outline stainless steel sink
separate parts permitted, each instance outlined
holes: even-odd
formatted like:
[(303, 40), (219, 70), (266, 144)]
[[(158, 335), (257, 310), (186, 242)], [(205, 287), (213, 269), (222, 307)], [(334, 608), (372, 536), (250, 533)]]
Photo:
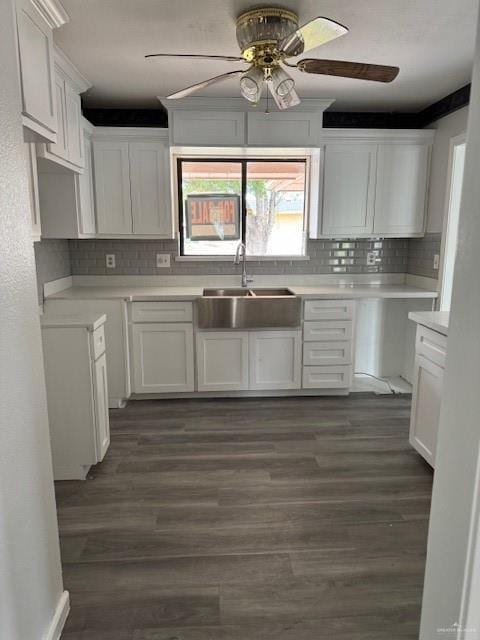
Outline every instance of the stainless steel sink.
[(288, 288), (230, 288), (226, 289), (204, 289), (202, 298), (197, 299), (197, 323), (199, 328), (220, 328), (237, 329), (283, 327), (294, 327), (300, 325), (301, 317), (301, 300)]

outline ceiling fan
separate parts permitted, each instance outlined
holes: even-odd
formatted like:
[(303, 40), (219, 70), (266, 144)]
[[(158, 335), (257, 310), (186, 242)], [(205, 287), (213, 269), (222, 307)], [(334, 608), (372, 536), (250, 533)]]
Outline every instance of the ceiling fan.
[(381, 82), (392, 82), (400, 71), (398, 67), (346, 61), (306, 58), (294, 63), (289, 60), (347, 33), (349, 29), (333, 20), (320, 16), (299, 27), (296, 13), (284, 9), (268, 7), (251, 10), (240, 15), (236, 21), (236, 38), (241, 51), (241, 56), (231, 56), (163, 53), (149, 54), (146, 58), (161, 57), (191, 59), (204, 59), (248, 63), (250, 67), (227, 72), (168, 95), (167, 99), (177, 99), (185, 97), (201, 89), (234, 76), (240, 76), (240, 91), (243, 97), (253, 103), (257, 103), (261, 97), (265, 83), (280, 110), (284, 110), (299, 104), (300, 99), (295, 90), (295, 81), (285, 70), (285, 66), (310, 74), (328, 75)]

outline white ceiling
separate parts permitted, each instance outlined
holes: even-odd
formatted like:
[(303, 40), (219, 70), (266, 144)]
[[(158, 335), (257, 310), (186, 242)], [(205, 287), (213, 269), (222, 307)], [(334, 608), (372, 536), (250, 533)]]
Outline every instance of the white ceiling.
[[(293, 71), (300, 97), (335, 98), (333, 110), (417, 111), (469, 82), (473, 58), (476, 20), (477, 0), (303, 0), (279, 2), (265, 0), (261, 5), (283, 6), (298, 12), (301, 24), (319, 15), (330, 17), (349, 27), (350, 33), (310, 52), (308, 56), (395, 65), (400, 66), (400, 74), (392, 85), (304, 74)], [(70, 17), (70, 22), (55, 32), (55, 40), (93, 85), (85, 97), (85, 105), (93, 107), (158, 107), (156, 95), (165, 95), (189, 85), (242, 66), (237, 63), (203, 61), (145, 60), (143, 55), (154, 52), (191, 53), (238, 55), (235, 33), (235, 16), (259, 2), (243, 0), (61, 0)], [(238, 80), (231, 79), (200, 92), (200, 96), (238, 96)]]

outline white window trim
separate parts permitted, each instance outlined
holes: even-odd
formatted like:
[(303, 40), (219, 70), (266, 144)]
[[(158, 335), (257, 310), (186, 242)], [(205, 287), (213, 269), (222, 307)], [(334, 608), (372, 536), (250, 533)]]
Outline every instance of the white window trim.
[[(175, 223), (175, 230), (178, 246), (175, 261), (182, 262), (205, 262), (209, 261), (228, 262), (233, 259), (234, 255), (214, 255), (208, 256), (180, 255), (180, 240), (178, 194), (177, 160), (186, 157), (200, 160), (221, 157), (230, 157), (237, 159), (245, 159), (249, 158), (271, 160), (306, 160), (305, 204), (304, 209), (303, 231), (305, 239), (305, 252), (307, 248), (306, 240), (310, 224), (311, 217), (316, 218), (317, 212), (311, 212), (311, 204), (315, 205), (315, 200), (312, 196), (312, 190), (318, 189), (318, 176), (314, 168), (315, 162), (320, 156), (321, 149), (317, 148), (274, 148), (230, 147), (226, 148), (218, 147), (171, 147), (170, 152), (172, 204), (172, 212)], [(302, 255), (286, 256), (247, 256), (247, 261), (252, 262), (309, 261), (310, 257), (306, 253)]]

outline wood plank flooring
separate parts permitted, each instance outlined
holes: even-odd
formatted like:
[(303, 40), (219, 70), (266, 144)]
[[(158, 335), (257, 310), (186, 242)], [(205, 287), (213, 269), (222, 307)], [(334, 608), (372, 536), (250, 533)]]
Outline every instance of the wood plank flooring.
[(418, 635), (432, 471), (407, 443), (410, 398), (354, 394), (347, 398), (304, 398), (148, 401), (132, 402), (123, 410), (111, 411), (111, 447), (103, 463), (93, 469), (88, 480), (56, 483), (65, 588), (70, 591), (72, 608), (62, 639), (69, 640), (374, 640), (416, 639)]

